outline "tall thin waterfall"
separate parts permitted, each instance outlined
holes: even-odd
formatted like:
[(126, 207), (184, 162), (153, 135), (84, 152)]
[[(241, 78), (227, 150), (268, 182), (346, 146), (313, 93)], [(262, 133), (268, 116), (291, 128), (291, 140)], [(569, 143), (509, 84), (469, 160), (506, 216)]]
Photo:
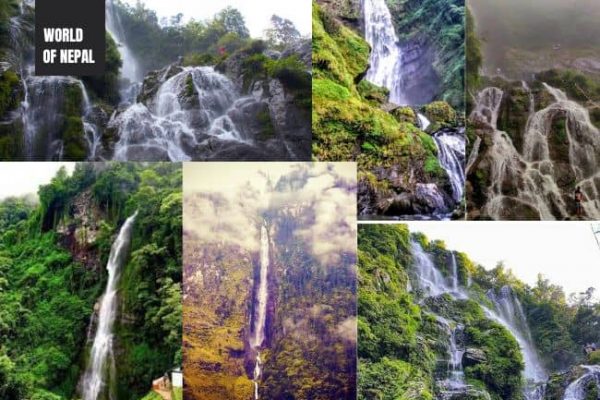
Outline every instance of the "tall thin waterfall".
[(544, 385), (548, 378), (547, 372), (543, 366), (540, 359), (532, 339), (530, 331), (520, 302), (509, 286), (504, 286), (497, 293), (491, 290), (487, 294), (489, 298), (495, 306), (494, 311), (482, 306), (487, 316), (507, 328), (516, 339), (520, 347), (525, 364), (524, 376), (527, 382), (524, 390), (525, 400), (542, 400), (544, 393)]
[(257, 351), (255, 366), (253, 373), (253, 379), (255, 391), (254, 399), (259, 400), (258, 382), (261, 377), (262, 371), (262, 361), (260, 357), (260, 350), (263, 345), (265, 338), (265, 331), (268, 300), (268, 273), (270, 264), (269, 245), (269, 234), (265, 222), (261, 227), (260, 267), (259, 284), (256, 296), (256, 309), (250, 344), (253, 349)]
[(121, 73), (123, 77), (127, 79), (132, 83), (140, 81), (142, 77), (138, 61), (129, 48), (127, 44), (126, 36), (119, 17), (114, 5), (113, 0), (106, 0), (106, 29), (117, 43), (119, 52), (123, 61), (123, 65)]
[(377, 85), (389, 89), (390, 93), (390, 102), (400, 105), (408, 104), (402, 92), (402, 56), (397, 37), (394, 27), (391, 14), (384, 0), (363, 0), (363, 8), (365, 23), (365, 39), (370, 45), (372, 49), (370, 57), (370, 67), (367, 74), (367, 80)]
[(122, 268), (129, 250), (133, 225), (137, 214), (137, 212), (126, 220), (112, 246), (107, 266), (108, 274), (108, 280), (105, 292), (102, 298), (98, 318), (98, 324), (90, 355), (90, 359), (83, 380), (83, 386), (82, 390), (83, 400), (99, 400), (106, 392), (110, 400), (115, 398), (112, 389), (115, 376), (115, 369), (113, 349), (113, 328), (117, 313), (117, 290)]

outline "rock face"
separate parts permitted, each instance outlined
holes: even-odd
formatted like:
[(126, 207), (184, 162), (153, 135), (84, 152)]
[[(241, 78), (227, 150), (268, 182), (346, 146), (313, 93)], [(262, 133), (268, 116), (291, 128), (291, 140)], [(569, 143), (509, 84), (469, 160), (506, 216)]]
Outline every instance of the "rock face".
[(105, 217), (95, 203), (92, 197), (92, 193), (88, 190), (83, 192), (75, 197), (72, 202), (69, 213), (58, 226), (56, 230), (60, 237), (61, 244), (73, 255), (74, 259), (81, 263), (91, 270), (98, 271), (103, 267), (100, 263), (99, 255), (97, 251), (93, 246), (100, 232), (100, 223)]
[[(512, 83), (497, 80), (497, 84), (503, 87), (489, 87), (478, 93), (475, 108), (470, 118), (472, 129), (471, 142), (479, 144), (471, 154), (473, 162), (468, 174), (468, 211), (470, 219), (551, 220), (561, 220), (573, 218), (598, 218), (600, 214), (600, 181), (597, 172), (600, 155), (600, 137), (598, 129), (591, 121), (589, 110), (569, 97), (562, 90), (538, 81), (534, 82), (531, 88), (526, 82)], [(582, 190), (582, 214), (576, 216), (575, 191), (578, 186)]]
[(361, 2), (360, 0), (319, 0), (320, 6), (330, 15), (352, 29), (363, 34), (364, 37), (364, 21)]
[(480, 349), (476, 348), (467, 348), (463, 356), (462, 362), (465, 367), (471, 366), (486, 362), (487, 358), (484, 351)]
[[(249, 160), (310, 160), (311, 136), (306, 91), (310, 88), (311, 47), (304, 41), (295, 44), (281, 53), (265, 50), (265, 44), (259, 41), (253, 43), (251, 47), (236, 52), (215, 67), (186, 67), (176, 64), (148, 74), (141, 88), (137, 103), (118, 111), (109, 122), (106, 136), (112, 140), (110, 147), (115, 159), (158, 160)], [(300, 61), (306, 70), (281, 67), (281, 79), (269, 75), (265, 66), (261, 64), (264, 71), (258, 72), (254, 69), (248, 69), (247, 60), (253, 57), (259, 59), (261, 63), (295, 60)], [(285, 79), (296, 79), (291, 84)], [(307, 86), (298, 88), (295, 84)]]

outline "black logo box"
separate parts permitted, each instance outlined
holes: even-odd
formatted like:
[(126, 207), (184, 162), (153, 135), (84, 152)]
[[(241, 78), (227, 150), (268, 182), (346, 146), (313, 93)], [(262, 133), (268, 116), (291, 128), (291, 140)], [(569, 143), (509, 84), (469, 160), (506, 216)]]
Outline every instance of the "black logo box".
[[(105, 36), (106, 32), (105, 25), (105, 0), (36, 0), (35, 11), (35, 74), (42, 76), (56, 75), (93, 76), (103, 75), (105, 70), (106, 44)], [(83, 41), (78, 43), (64, 42), (45, 42), (44, 33), (44, 28), (52, 28), (83, 29)], [(78, 63), (74, 64), (60, 64), (60, 49), (91, 49), (95, 63), (91, 64)], [(44, 50), (56, 49), (56, 60), (54, 64), (43, 63)]]

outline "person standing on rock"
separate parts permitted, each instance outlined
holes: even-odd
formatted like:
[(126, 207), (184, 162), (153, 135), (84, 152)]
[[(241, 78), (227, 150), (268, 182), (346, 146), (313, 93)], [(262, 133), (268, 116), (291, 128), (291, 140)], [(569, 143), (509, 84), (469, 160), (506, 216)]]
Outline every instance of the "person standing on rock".
[(582, 205), (583, 199), (583, 194), (580, 187), (577, 187), (575, 191), (574, 197), (575, 201), (576, 209), (576, 215), (579, 217), (583, 215), (583, 209)]

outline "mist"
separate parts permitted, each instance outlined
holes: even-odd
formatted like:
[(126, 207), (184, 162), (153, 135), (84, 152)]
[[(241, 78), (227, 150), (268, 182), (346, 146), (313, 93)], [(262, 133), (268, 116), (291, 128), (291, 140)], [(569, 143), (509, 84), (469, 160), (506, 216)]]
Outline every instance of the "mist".
[[(515, 55), (509, 55), (509, 51), (546, 52), (564, 52), (557, 57), (578, 57), (582, 51), (595, 53), (596, 56), (600, 56), (600, 8), (600, 0), (469, 0), (469, 5), (474, 16), (478, 35), (481, 40), (484, 59), (484, 68), (494, 72), (499, 68), (503, 70), (509, 68), (511, 62), (515, 63)], [(568, 56), (563, 55), (568, 51)]]

